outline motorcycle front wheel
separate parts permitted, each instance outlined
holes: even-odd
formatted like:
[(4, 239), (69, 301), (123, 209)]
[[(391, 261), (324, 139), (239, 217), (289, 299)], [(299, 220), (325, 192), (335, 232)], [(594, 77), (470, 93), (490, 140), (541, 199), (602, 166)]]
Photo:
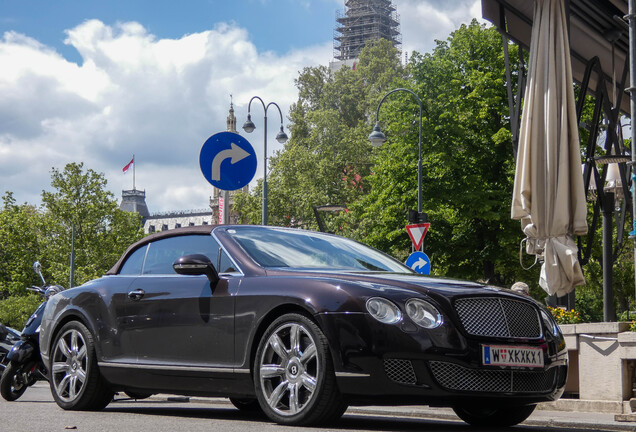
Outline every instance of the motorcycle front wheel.
[(29, 385), (28, 374), (24, 372), (21, 366), (10, 363), (5, 369), (0, 380), (0, 393), (5, 400), (10, 401), (15, 401), (23, 395)]

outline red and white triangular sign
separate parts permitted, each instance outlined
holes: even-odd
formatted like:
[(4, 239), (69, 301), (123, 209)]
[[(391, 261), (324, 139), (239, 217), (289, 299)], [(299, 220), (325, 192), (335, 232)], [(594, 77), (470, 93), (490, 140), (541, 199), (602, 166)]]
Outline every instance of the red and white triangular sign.
[(420, 249), (424, 238), (430, 226), (430, 223), (421, 223), (419, 224), (406, 225), (406, 229), (409, 236), (416, 250)]

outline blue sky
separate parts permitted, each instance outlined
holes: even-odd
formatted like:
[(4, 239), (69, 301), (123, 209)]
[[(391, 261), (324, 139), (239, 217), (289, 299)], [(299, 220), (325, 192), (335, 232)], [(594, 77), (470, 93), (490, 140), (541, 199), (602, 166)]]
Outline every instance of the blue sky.
[[(62, 168), (69, 162), (84, 162), (86, 167), (104, 174), (115, 197), (133, 185), (130, 173), (122, 174), (121, 168), (136, 154), (136, 187), (146, 191), (150, 212), (206, 208), (212, 191), (197, 166), (200, 148), (209, 136), (224, 129), (231, 93), (239, 126), (245, 121), (249, 99), (256, 95), (279, 104), (285, 117), (298, 95), (293, 81), (305, 66), (327, 65), (333, 56), (333, 36), (336, 10), (344, 10), (343, 0), (102, 0), (0, 0), (0, 189), (0, 194), (11, 190), (18, 202), (39, 203), (42, 189), (50, 189), (50, 168)], [(401, 19), (403, 52), (427, 52), (435, 46), (435, 39), (444, 39), (460, 25), (480, 16), (479, 0), (393, 0)], [(259, 162), (257, 177), (262, 176), (262, 113), (256, 108), (252, 115), (258, 129), (247, 137), (255, 148)], [(268, 154), (281, 149), (270, 136)], [(279, 128), (270, 118), (270, 131)]]
[(147, 30), (158, 37), (176, 39), (188, 34), (209, 30), (218, 22), (233, 22), (240, 27), (248, 29), (252, 41), (260, 51), (274, 51), (280, 54), (309, 45), (317, 44), (331, 39), (335, 22), (335, 10), (344, 8), (343, 2), (336, 0), (303, 1), (299, 0), (189, 0), (182, 1), (168, 0), (47, 0), (1, 0), (0, 5), (0, 32), (11, 30), (26, 34), (48, 45), (53, 46), (68, 59), (79, 61), (77, 53), (73, 48), (64, 44), (66, 30), (74, 27), (87, 19), (98, 19), (110, 25), (117, 22), (134, 21), (142, 23)]

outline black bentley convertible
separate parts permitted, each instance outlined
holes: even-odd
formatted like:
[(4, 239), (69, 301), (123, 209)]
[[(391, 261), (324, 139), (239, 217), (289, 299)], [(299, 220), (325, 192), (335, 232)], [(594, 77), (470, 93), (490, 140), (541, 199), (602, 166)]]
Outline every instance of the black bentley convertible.
[(562, 394), (567, 374), (567, 354), (562, 334), (546, 308), (531, 299), (504, 289), (468, 282), (421, 276), (383, 253), (342, 237), (302, 230), (256, 226), (197, 226), (155, 233), (132, 245), (105, 276), (51, 297), (45, 311), (40, 338), (43, 360), (50, 369), (52, 395), (60, 407), (71, 410), (102, 410), (117, 392), (147, 395), (159, 393), (227, 397), (240, 409), (260, 409), (275, 422), (298, 425), (322, 423), (338, 419), (350, 405), (375, 404), (422, 404), (452, 407), (463, 420), (474, 425), (501, 426), (514, 425), (528, 418), (538, 402), (555, 400)]

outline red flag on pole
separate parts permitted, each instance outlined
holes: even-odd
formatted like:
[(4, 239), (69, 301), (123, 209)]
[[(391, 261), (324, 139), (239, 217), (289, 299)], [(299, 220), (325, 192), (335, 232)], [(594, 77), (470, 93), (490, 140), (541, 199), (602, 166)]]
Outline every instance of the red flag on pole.
[(134, 155), (133, 157), (129, 163), (124, 167), (123, 166), (122, 172), (125, 173), (129, 170), (132, 165), (133, 167), (134, 161)]

